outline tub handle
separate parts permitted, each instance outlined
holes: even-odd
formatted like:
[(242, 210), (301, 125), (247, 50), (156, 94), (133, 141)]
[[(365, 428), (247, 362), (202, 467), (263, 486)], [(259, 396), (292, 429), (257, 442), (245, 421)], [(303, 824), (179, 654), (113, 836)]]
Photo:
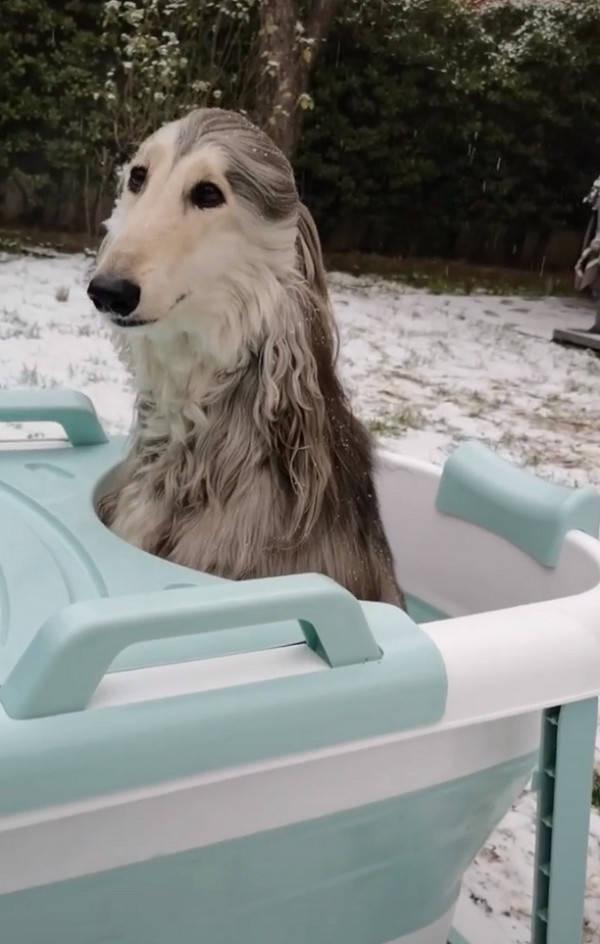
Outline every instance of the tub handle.
[(461, 445), (445, 463), (436, 500), (437, 510), (483, 528), (505, 539), (545, 566), (556, 567), (559, 561), (565, 537), (570, 530), (580, 530), (597, 538), (600, 525), (600, 495), (591, 487), (575, 489), (550, 483), (504, 460), (480, 443), (472, 442)]
[(106, 443), (108, 439), (97, 415), (93, 404), (88, 397), (78, 392), (69, 390), (31, 390), (25, 389), (14, 391), (0, 391), (0, 422), (54, 422), (61, 425), (73, 446), (96, 445)]
[(323, 575), (305, 574), (237, 582), (224, 581), (215, 585), (106, 598), (72, 604), (47, 621), (40, 629), (10, 673), (0, 691), (0, 699), (7, 713), (16, 720), (84, 710), (101, 680), (119, 653), (130, 646), (148, 641), (298, 619), (308, 645), (333, 668), (377, 660), (382, 657), (359, 602), (347, 591)]

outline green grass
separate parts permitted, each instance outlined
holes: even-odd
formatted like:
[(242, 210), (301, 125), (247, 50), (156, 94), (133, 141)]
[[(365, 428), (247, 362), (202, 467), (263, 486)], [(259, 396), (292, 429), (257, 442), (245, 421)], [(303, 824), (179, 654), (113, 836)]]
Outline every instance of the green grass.
[(409, 429), (422, 429), (426, 422), (424, 414), (418, 409), (407, 404), (402, 410), (367, 422), (369, 430), (376, 436), (395, 436)]
[(84, 234), (54, 231), (49, 231), (33, 228), (14, 226), (16, 227), (0, 227), (0, 251), (14, 253), (35, 254), (40, 248), (56, 250), (60, 252), (79, 252), (85, 250), (93, 250), (98, 247), (101, 237), (91, 237)]
[(21, 242), (15, 237), (10, 236), (6, 234), (0, 233), (0, 251), (12, 253), (18, 253), (21, 249)]
[(382, 256), (375, 254), (347, 253), (324, 253), (328, 269), (358, 275), (374, 275), (401, 282), (437, 294), (468, 294), (484, 292), (493, 295), (516, 295), (534, 297), (550, 295), (575, 295), (572, 270), (546, 273), (472, 264), (462, 261), (449, 261), (438, 259), (422, 259)]

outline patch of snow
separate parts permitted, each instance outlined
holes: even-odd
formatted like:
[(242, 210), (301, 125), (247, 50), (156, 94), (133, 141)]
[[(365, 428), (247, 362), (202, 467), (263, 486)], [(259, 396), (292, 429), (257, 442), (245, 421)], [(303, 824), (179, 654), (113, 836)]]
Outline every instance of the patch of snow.
[[(44, 388), (62, 386), (80, 390), (92, 398), (108, 431), (123, 433), (130, 429), (133, 400), (131, 386), (123, 366), (114, 349), (109, 329), (94, 312), (85, 291), (94, 261), (82, 254), (42, 258), (8, 256), (0, 261), (0, 387), (12, 389), (21, 386)], [(36, 437), (45, 429), (39, 423), (13, 428), (10, 435)], [(68, 288), (68, 297), (61, 302), (64, 290)]]
[(600, 380), (600, 360), (594, 354), (549, 343), (553, 330), (558, 326), (589, 327), (594, 317), (585, 306), (561, 299), (525, 299), (484, 295), (458, 296), (430, 295), (380, 280), (333, 275), (331, 280), (342, 337), (342, 372), (359, 413), (392, 448), (441, 463), (458, 442), (471, 438), (483, 439), (509, 459), (532, 466), (540, 474), (566, 484), (600, 484), (600, 407), (596, 394)]
[[(588, 327), (594, 318), (587, 307), (569, 300), (516, 298), (485, 295), (457, 296), (432, 295), (381, 279), (333, 274), (330, 280), (341, 333), (341, 370), (357, 413), (369, 423), (388, 448), (441, 463), (456, 444), (467, 438), (483, 439), (508, 458), (531, 466), (537, 473), (561, 483), (600, 485), (600, 359), (588, 352), (562, 348), (549, 343), (554, 327)], [(50, 257), (0, 255), (0, 388), (64, 386), (81, 390), (91, 397), (108, 431), (128, 432), (132, 419), (133, 393), (123, 365), (113, 348), (109, 332), (84, 293), (93, 261), (84, 254)], [(534, 843), (534, 796), (526, 791), (490, 839), (466, 875), (460, 913), (471, 927), (487, 929), (472, 936), (489, 944), (497, 941), (525, 944), (530, 940), (531, 883)], [(590, 835), (586, 940), (600, 940), (600, 816), (593, 811)], [(41, 436), (43, 425), (13, 426), (10, 437)]]

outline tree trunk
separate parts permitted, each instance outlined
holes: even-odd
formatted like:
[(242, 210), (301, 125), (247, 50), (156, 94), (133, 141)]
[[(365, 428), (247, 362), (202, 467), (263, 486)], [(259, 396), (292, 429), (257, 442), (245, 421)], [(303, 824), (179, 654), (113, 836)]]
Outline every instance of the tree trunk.
[(303, 23), (300, 17), (297, 0), (260, 0), (259, 66), (261, 77), (258, 84), (256, 115), (259, 123), (288, 157), (292, 157), (301, 132), (302, 119), (312, 71), (320, 49), (332, 22), (339, 0), (312, 0), (309, 13)]

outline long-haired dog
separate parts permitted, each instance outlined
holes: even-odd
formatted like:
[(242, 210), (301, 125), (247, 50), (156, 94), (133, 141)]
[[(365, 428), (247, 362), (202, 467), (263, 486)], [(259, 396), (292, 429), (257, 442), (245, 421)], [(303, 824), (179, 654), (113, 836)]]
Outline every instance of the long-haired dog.
[(361, 599), (403, 604), (374, 489), (370, 439), (352, 413), (336, 373), (336, 333), (317, 231), (308, 210), (300, 203), (290, 163), (266, 135), (237, 113), (206, 108), (166, 125), (144, 142), (127, 168), (88, 292), (97, 308), (109, 317), (127, 351), (137, 385), (137, 416), (132, 449), (98, 508), (102, 521), (121, 537), (144, 550), (195, 569), (235, 579), (305, 572), (326, 573)]

